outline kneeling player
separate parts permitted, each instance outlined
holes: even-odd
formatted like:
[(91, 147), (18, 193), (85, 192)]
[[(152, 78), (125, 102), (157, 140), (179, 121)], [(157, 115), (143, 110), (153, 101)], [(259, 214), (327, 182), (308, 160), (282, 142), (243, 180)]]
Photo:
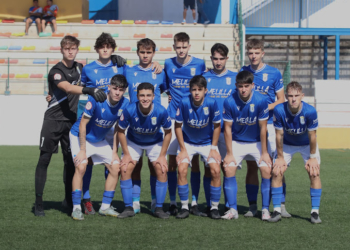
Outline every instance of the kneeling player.
[(237, 204), (237, 183), (235, 178), (237, 167), (241, 167), (242, 160), (248, 156), (254, 159), (260, 170), (262, 178), (261, 190), (262, 200), (262, 220), (267, 220), (271, 217), (269, 211), (270, 195), (271, 159), (267, 150), (267, 120), (269, 116), (269, 111), (266, 99), (257, 91), (253, 91), (254, 87), (254, 78), (253, 74), (247, 71), (241, 71), (236, 77), (236, 91), (224, 101), (224, 107), (223, 116), (225, 129), (224, 133), (227, 150), (227, 154), (224, 160), (224, 191), (230, 208), (222, 218), (225, 219), (238, 219)]
[(188, 200), (189, 190), (187, 179), (187, 173), (189, 164), (195, 154), (201, 155), (206, 163), (210, 168), (212, 178), (210, 188), (211, 211), (210, 216), (214, 219), (219, 219), (220, 215), (218, 209), (221, 193), (220, 165), (221, 159), (217, 145), (221, 129), (221, 116), (219, 108), (215, 100), (206, 96), (207, 90), (207, 81), (203, 76), (197, 75), (190, 80), (190, 95), (182, 99), (177, 110), (176, 117), (175, 131), (179, 145), (180, 152), (177, 157), (178, 169), (178, 192), (181, 200), (182, 208), (176, 218), (183, 219), (189, 216)]
[[(171, 120), (166, 109), (158, 103), (153, 102), (155, 97), (154, 90), (154, 86), (150, 83), (143, 82), (137, 88), (137, 97), (138, 101), (129, 105), (123, 112), (120, 119), (118, 131), (118, 136), (123, 152), (120, 184), (125, 206), (125, 210), (117, 217), (120, 218), (132, 217), (136, 214), (133, 208), (133, 198), (132, 200), (133, 190), (131, 176), (137, 162), (145, 151), (155, 170), (157, 177), (156, 188), (156, 207), (153, 215), (159, 218), (166, 219), (170, 216), (163, 211), (163, 205), (165, 198), (168, 184), (167, 179), (167, 173), (168, 169), (166, 155), (171, 138)], [(164, 139), (161, 130), (161, 126), (164, 131)], [(127, 136), (124, 133), (128, 127)]]
[[(72, 154), (74, 161), (76, 167), (72, 185), (73, 189), (72, 195), (73, 203), (73, 207), (72, 218), (76, 220), (83, 220), (84, 218), (81, 209), (82, 181), (86, 170), (87, 160), (90, 156), (95, 164), (104, 163), (110, 173), (106, 180), (102, 203), (99, 213), (100, 215), (117, 217), (118, 213), (110, 205), (114, 196), (115, 189), (118, 181), (120, 168), (118, 155), (114, 153), (112, 159), (112, 150), (109, 144), (105, 139), (106, 135), (113, 125), (118, 121), (123, 109), (128, 105), (129, 101), (123, 97), (127, 84), (125, 77), (121, 75), (116, 75), (111, 80), (110, 86), (108, 86), (107, 100), (102, 103), (97, 103), (94, 99), (89, 97), (84, 112), (77, 122), (72, 127), (70, 135), (70, 139)], [(114, 151), (117, 152), (118, 140), (114, 144)]]
[(277, 105), (274, 110), (274, 124), (276, 131), (277, 156), (274, 163), (273, 168), (272, 186), (271, 190), (274, 209), (270, 222), (276, 222), (281, 220), (281, 200), (283, 192), (282, 182), (283, 174), (290, 163), (293, 155), (299, 152), (302, 156), (305, 164), (305, 168), (308, 172), (311, 184), (310, 187), (311, 203), (312, 207), (311, 214), (311, 223), (322, 223), (319, 214), (319, 209), (322, 190), (320, 178), (320, 156), (317, 144), (316, 134), (316, 130), (318, 126), (318, 122), (317, 113), (314, 107), (302, 101), (303, 96), (302, 87), (298, 82), (292, 82), (287, 85), (286, 92), (286, 96), (287, 102)]

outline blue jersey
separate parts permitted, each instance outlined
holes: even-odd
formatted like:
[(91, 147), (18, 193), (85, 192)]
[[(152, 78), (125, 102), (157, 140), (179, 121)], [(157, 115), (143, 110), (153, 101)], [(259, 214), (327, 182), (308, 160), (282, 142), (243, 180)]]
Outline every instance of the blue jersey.
[(137, 96), (137, 88), (140, 83), (145, 82), (151, 83), (154, 87), (155, 88), (154, 92), (155, 96), (154, 103), (162, 104), (161, 103), (161, 92), (165, 91), (166, 89), (166, 76), (164, 71), (163, 71), (159, 74), (152, 72), (152, 68), (151, 67), (147, 68), (143, 68), (139, 65), (135, 65), (135, 66), (128, 68), (125, 69), (125, 76), (129, 85), (129, 90), (128, 90), (130, 98), (130, 102), (133, 103), (138, 101)]
[(260, 142), (260, 130), (259, 121), (263, 120), (267, 120), (269, 116), (268, 104), (265, 97), (257, 91), (253, 91), (251, 96), (249, 100), (245, 102), (240, 98), (238, 90), (229, 97), (224, 101), (224, 106), (223, 117), (224, 121), (232, 122), (232, 140), (236, 141), (247, 142)]
[[(224, 100), (231, 95), (236, 88), (235, 86), (236, 78), (237, 73), (227, 70), (221, 74), (219, 75), (217, 74), (212, 70), (209, 71), (204, 73), (202, 77), (205, 77), (207, 81), (207, 88), (208, 90), (207, 95), (210, 97), (215, 99), (218, 105), (221, 115), (223, 111)], [(222, 121), (222, 132), (223, 130), (223, 119)]]
[(278, 130), (284, 130), (284, 134), (283, 143), (287, 145), (300, 146), (309, 145), (309, 139), (307, 131), (312, 131), (318, 129), (318, 119), (316, 109), (312, 106), (302, 101), (302, 109), (297, 113), (293, 115), (289, 108), (288, 103), (287, 102), (276, 105), (274, 109), (274, 127)]
[(121, 99), (117, 104), (111, 105), (107, 98), (103, 103), (96, 102), (93, 97), (89, 96), (84, 112), (74, 124), (71, 129), (71, 133), (76, 136), (79, 136), (79, 127), (82, 116), (90, 117), (90, 121), (88, 123), (86, 127), (86, 140), (92, 143), (102, 141), (105, 137), (107, 133), (116, 122), (119, 121), (121, 115), (123, 111), (129, 104), (129, 100), (123, 97)]
[(211, 98), (206, 96), (201, 106), (196, 106), (193, 104), (191, 95), (183, 98), (180, 103), (176, 113), (176, 122), (184, 124), (182, 128), (184, 141), (187, 143), (197, 145), (209, 145), (212, 143), (213, 133), (213, 123), (221, 123), (221, 116), (220, 111), (217, 104), (215, 100)]
[(171, 118), (175, 118), (177, 108), (182, 98), (186, 96), (190, 93), (189, 88), (189, 83), (191, 78), (196, 75), (202, 75), (206, 68), (205, 63), (202, 59), (194, 58), (196, 57), (191, 56), (189, 61), (185, 64), (182, 65), (178, 63), (176, 57), (167, 59), (165, 61), (164, 68), (167, 78), (167, 89), (170, 93), (172, 99), (168, 107), (169, 114)]
[(118, 125), (121, 129), (127, 129), (127, 138), (131, 141), (138, 145), (145, 146), (153, 145), (163, 141), (163, 134), (161, 130), (161, 126), (164, 130), (171, 129), (171, 119), (168, 114), (167, 110), (160, 104), (154, 103), (151, 111), (148, 115), (144, 115), (140, 110), (138, 101), (129, 105), (123, 112), (121, 116), (120, 121)]
[[(278, 69), (265, 64), (264, 65), (261, 69), (255, 71), (255, 70), (250, 67), (252, 66), (243, 66), (241, 70), (242, 71), (244, 70), (253, 73), (254, 77), (255, 90), (256, 89), (257, 90), (267, 98), (268, 105), (269, 104), (274, 103), (276, 99), (276, 93), (284, 90), (283, 79), (281, 74), (279, 70)], [(273, 115), (273, 110), (270, 110), (268, 123), (271, 124), (273, 123), (272, 117)]]
[(83, 86), (97, 88), (102, 89), (105, 91), (107, 91), (109, 85), (112, 77), (117, 74), (124, 74), (124, 67), (120, 67), (114, 66), (112, 62), (106, 63), (108, 64), (103, 64), (97, 61), (97, 60), (95, 61), (90, 63), (85, 66), (82, 71), (81, 77), (81, 81)]

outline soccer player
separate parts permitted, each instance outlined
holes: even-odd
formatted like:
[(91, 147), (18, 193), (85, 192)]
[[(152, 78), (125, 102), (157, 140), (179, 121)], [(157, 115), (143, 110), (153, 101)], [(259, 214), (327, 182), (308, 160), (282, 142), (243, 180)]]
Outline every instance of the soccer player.
[(54, 32), (57, 32), (57, 28), (56, 17), (58, 9), (58, 6), (53, 4), (53, 0), (47, 0), (47, 4), (43, 9), (43, 16), (41, 21), (42, 25), (42, 32), (46, 31), (45, 30), (45, 25), (49, 22), (51, 22), (52, 23), (54, 28)]
[[(189, 89), (189, 85), (190, 79), (194, 76), (203, 74), (206, 68), (205, 63), (202, 59), (199, 59), (189, 55), (190, 46), (190, 39), (187, 33), (181, 32), (174, 35), (174, 43), (173, 47), (176, 53), (176, 57), (165, 60), (164, 68), (167, 78), (167, 89), (171, 98), (168, 108), (169, 114), (172, 120), (172, 127), (174, 127), (177, 108), (182, 98), (190, 94)], [(178, 210), (177, 209), (176, 198), (177, 176), (176, 169), (177, 167), (176, 158), (178, 147), (179, 146), (175, 135), (175, 130), (172, 128), (172, 140), (169, 146), (168, 152), (169, 158), (169, 170), (168, 175), (170, 203), (169, 213), (172, 215), (176, 215)], [(199, 157), (195, 156), (192, 161), (191, 181), (192, 193), (192, 202), (191, 213), (198, 216), (202, 215), (198, 208), (198, 204), (197, 204), (200, 186)]]
[(265, 97), (257, 91), (254, 91), (254, 77), (252, 73), (247, 71), (242, 71), (237, 74), (236, 81), (236, 91), (229, 97), (225, 99), (223, 115), (224, 123), (224, 135), (227, 149), (227, 153), (223, 163), (224, 169), (224, 191), (229, 205), (229, 209), (222, 218), (225, 219), (238, 219), (237, 204), (237, 183), (235, 178), (237, 167), (241, 168), (241, 163), (244, 158), (248, 156), (252, 157), (258, 165), (263, 180), (261, 188), (262, 202), (262, 220), (267, 220), (271, 217), (269, 211), (270, 195), (271, 159), (267, 149), (267, 122), (269, 115), (268, 103)]
[(77, 105), (80, 94), (88, 94), (92, 96), (99, 102), (103, 102), (106, 98), (106, 94), (101, 90), (94, 88), (87, 88), (79, 86), (81, 77), (80, 73), (82, 69), (83, 65), (74, 61), (77, 54), (80, 41), (74, 37), (70, 36), (65, 36), (61, 42), (61, 52), (63, 56), (62, 61), (52, 67), (48, 75), (49, 94), (52, 98), (49, 102), (48, 107), (45, 113), (40, 138), (40, 155), (35, 174), (35, 191), (36, 195), (35, 208), (35, 216), (44, 216), (43, 202), (42, 198), (47, 175), (47, 169), (51, 159), (52, 154), (58, 152), (58, 144), (60, 141), (64, 160), (64, 176), (63, 180), (65, 184), (65, 200), (69, 206), (72, 206), (72, 198), (71, 194), (72, 186), (72, 180), (74, 173), (74, 165), (70, 153), (69, 136), (69, 132), (76, 119)]
[(120, 164), (118, 154), (112, 152), (117, 152), (118, 141), (116, 137), (115, 147), (113, 151), (105, 138), (111, 127), (116, 123), (129, 102), (123, 95), (127, 86), (126, 78), (122, 75), (116, 75), (111, 80), (108, 90), (107, 99), (102, 103), (97, 103), (93, 98), (89, 97), (84, 112), (73, 126), (70, 135), (70, 140), (75, 167), (75, 172), (72, 187), (73, 207), (72, 218), (75, 220), (83, 220), (84, 218), (81, 208), (81, 201), (83, 176), (84, 176), (88, 158), (91, 157), (95, 165), (103, 163), (108, 168), (109, 172), (108, 176), (106, 180), (102, 203), (99, 213), (100, 215), (117, 217), (118, 213), (110, 205), (114, 196), (116, 186), (119, 178)]
[(320, 164), (321, 160), (317, 144), (316, 132), (318, 125), (318, 119), (316, 109), (312, 106), (302, 101), (304, 94), (302, 90), (302, 86), (297, 82), (292, 82), (287, 85), (286, 92), (286, 96), (287, 102), (277, 105), (274, 109), (274, 124), (276, 131), (276, 135), (277, 153), (273, 167), (272, 187), (271, 189), (274, 211), (269, 222), (276, 222), (281, 220), (281, 200), (283, 193), (282, 179), (284, 173), (289, 165), (294, 154), (300, 153), (304, 159), (305, 167), (309, 175), (310, 183), (311, 207), (312, 205), (311, 216), (311, 223), (317, 224), (322, 222), (319, 216), (319, 209), (322, 190), (320, 176)]
[[(247, 54), (251, 65), (242, 67), (241, 71), (250, 71), (254, 76), (254, 80), (255, 90), (259, 91), (267, 99), (269, 110), (269, 116), (267, 128), (268, 128), (268, 149), (271, 156), (273, 159), (276, 149), (275, 130), (273, 126), (272, 116), (274, 107), (280, 103), (284, 103), (284, 98), (283, 89), (284, 89), (282, 76), (279, 70), (264, 63), (263, 58), (265, 54), (264, 49), (264, 43), (262, 40), (254, 39), (250, 39), (247, 43)], [(249, 211), (243, 216), (248, 217), (254, 217), (257, 212), (257, 199), (259, 188), (258, 167), (255, 162), (249, 160), (247, 163), (246, 188), (247, 197), (249, 202)], [(283, 198), (282, 215), (284, 217), (291, 217), (291, 215), (286, 211), (284, 203), (285, 199), (285, 195)], [(284, 193), (286, 187), (284, 183)], [(267, 186), (267, 183), (263, 184)]]
[(195, 0), (184, 0), (184, 4), (183, 19), (182, 24), (186, 24), (187, 9), (190, 8), (191, 10), (194, 22), (194, 26), (195, 25), (197, 24), (196, 17)]
[[(207, 95), (210, 97), (215, 99), (218, 105), (221, 114), (222, 114), (224, 101), (228, 96), (230, 96), (235, 89), (235, 84), (237, 73), (231, 71), (226, 68), (226, 63), (229, 58), (228, 55), (229, 50), (225, 44), (217, 43), (212, 46), (211, 51), (211, 60), (213, 65), (213, 69), (203, 74), (208, 83), (207, 88), (208, 90)], [(211, 207), (210, 200), (210, 185), (211, 177), (209, 168), (205, 168), (205, 174), (203, 177), (203, 185), (205, 193), (207, 204), (207, 213), (209, 216)], [(226, 155), (226, 148), (224, 136), (224, 132), (223, 121), (222, 120), (221, 127), (222, 127), (218, 143), (218, 147), (222, 160)]]
[[(166, 90), (166, 76), (163, 70), (158, 74), (152, 69), (153, 63), (153, 58), (156, 52), (156, 45), (151, 39), (145, 38), (137, 42), (137, 54), (139, 58), (139, 64), (129, 68), (125, 69), (125, 75), (127, 80), (129, 84), (129, 90), (130, 102), (133, 103), (138, 101), (137, 90), (138, 85), (143, 82), (151, 83), (154, 87), (154, 95), (155, 93), (154, 103), (161, 105), (161, 93)], [(141, 157), (138, 161), (132, 174), (133, 192), (133, 206), (135, 214), (140, 212), (141, 175), (141, 171), (143, 160), (142, 154)], [(150, 178), (151, 194), (152, 198), (151, 207), (152, 212), (154, 212), (156, 204), (156, 184), (157, 178), (156, 173), (153, 168), (153, 165), (149, 159), (148, 163), (150, 171)]]
[(39, 34), (41, 31), (41, 26), (40, 22), (43, 9), (39, 6), (38, 1), (39, 0), (33, 0), (33, 6), (29, 8), (29, 15), (30, 15), (26, 20), (25, 34), (28, 35), (28, 31), (30, 24), (34, 21), (35, 21), (38, 28)]
[[(171, 120), (166, 109), (158, 103), (153, 102), (155, 97), (154, 90), (154, 86), (150, 83), (143, 82), (137, 88), (137, 95), (138, 101), (129, 105), (123, 112), (119, 123), (118, 136), (123, 152), (120, 184), (125, 206), (125, 210), (117, 218), (125, 218), (135, 216), (133, 205), (132, 195), (133, 190), (131, 176), (137, 162), (145, 150), (152, 164), (157, 176), (156, 187), (156, 207), (154, 212), (154, 216), (164, 219), (169, 218), (169, 215), (163, 211), (163, 205), (167, 190), (167, 163), (166, 154), (171, 138)], [(160, 128), (162, 127), (164, 131), (164, 138)], [(124, 134), (127, 128), (127, 135)]]
[(175, 131), (179, 146), (180, 151), (177, 157), (178, 169), (178, 191), (182, 206), (180, 211), (176, 218), (181, 219), (187, 218), (189, 214), (188, 200), (189, 190), (187, 179), (188, 167), (192, 159), (193, 155), (198, 154), (202, 156), (206, 164), (210, 167), (211, 176), (210, 191), (211, 209), (210, 216), (214, 219), (220, 219), (218, 208), (221, 195), (221, 186), (220, 167), (221, 159), (217, 145), (221, 129), (221, 116), (219, 108), (215, 100), (206, 96), (207, 88), (207, 82), (203, 76), (197, 75), (190, 80), (190, 95), (182, 99), (177, 109)]

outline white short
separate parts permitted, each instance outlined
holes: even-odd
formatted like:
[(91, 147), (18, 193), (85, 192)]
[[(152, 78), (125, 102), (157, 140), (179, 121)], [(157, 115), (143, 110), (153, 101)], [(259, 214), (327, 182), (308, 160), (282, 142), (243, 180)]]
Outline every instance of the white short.
[(113, 148), (114, 134), (114, 130), (115, 126), (113, 125), (107, 133), (105, 137), (106, 142), (107, 141), (111, 148)]
[[(187, 151), (188, 155), (190, 159), (190, 163), (187, 158), (182, 161), (184, 163), (189, 163), (190, 166), (193, 156), (197, 154), (201, 155), (201, 156), (204, 161), (206, 167), (210, 167), (209, 166), (208, 164), (212, 163), (216, 163), (215, 159), (212, 158), (208, 159), (209, 154), (211, 149), (211, 145), (205, 145), (201, 146), (190, 144), (189, 144), (185, 142), (185, 147)], [(178, 149), (178, 154), (180, 151), (180, 149)], [(219, 152), (218, 149), (217, 151)]]
[(172, 135), (171, 139), (167, 152), (168, 155), (177, 155), (178, 148), (179, 146), (177, 138), (175, 132), (175, 119), (171, 119), (172, 123), (171, 129)]
[[(264, 162), (262, 162), (259, 166), (259, 162), (261, 157), (262, 150), (261, 149), (261, 142), (244, 142), (232, 141), (232, 151), (238, 167), (241, 168), (241, 164), (243, 160), (255, 160), (259, 168), (260, 167), (264, 167), (269, 166)], [(237, 166), (232, 163), (228, 166)]]
[[(306, 163), (310, 156), (310, 147), (309, 145), (301, 146), (295, 146), (283, 144), (283, 152), (284, 158), (288, 166), (289, 166), (291, 161), (294, 154), (299, 153), (300, 153), (304, 161), (304, 165)], [(319, 150), (317, 145), (316, 152), (316, 158), (319, 164), (321, 163), (321, 160)]]
[(268, 136), (268, 151), (271, 157), (274, 158), (274, 155), (276, 151), (276, 138), (275, 129), (273, 124), (267, 124)]
[[(86, 154), (87, 158), (91, 157), (94, 164), (95, 165), (104, 163), (109, 164), (111, 164), (112, 158), (112, 150), (110, 146), (106, 140), (102, 140), (102, 141), (94, 143), (93, 143), (86, 141)], [(74, 135), (71, 132), (70, 135), (69, 133), (71, 149), (72, 156), (73, 160), (78, 153), (79, 153), (80, 149), (79, 137)], [(83, 161), (82, 163), (87, 163), (87, 161)], [(118, 163), (120, 162), (116, 162), (114, 163)]]
[(144, 151), (146, 151), (146, 154), (149, 159), (151, 162), (155, 162), (158, 158), (162, 147), (162, 142), (153, 145), (145, 146), (139, 145), (127, 139), (127, 144), (129, 152), (132, 158), (132, 160), (137, 161), (138, 161), (143, 154)]

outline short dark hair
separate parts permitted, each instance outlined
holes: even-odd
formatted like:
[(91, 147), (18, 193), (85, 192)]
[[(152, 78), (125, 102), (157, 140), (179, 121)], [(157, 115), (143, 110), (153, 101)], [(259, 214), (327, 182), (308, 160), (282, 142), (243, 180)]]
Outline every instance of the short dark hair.
[(110, 84), (112, 86), (114, 86), (125, 89), (128, 87), (128, 84), (125, 76), (120, 74), (116, 74), (118, 75), (114, 75), (111, 79)]
[(80, 40), (79, 40), (75, 37), (68, 35), (66, 36), (62, 39), (60, 43), (61, 47), (62, 48), (67, 45), (69, 46), (76, 45), (78, 48), (80, 44)]
[(236, 84), (252, 84), (254, 80), (254, 76), (251, 72), (247, 71), (242, 71), (238, 73), (236, 77)]
[(152, 90), (152, 93), (154, 93), (154, 87), (151, 83), (145, 82), (143, 82), (139, 84), (137, 88), (137, 93), (138, 95), (140, 90), (145, 90), (143, 89), (148, 90)]
[(96, 49), (102, 48), (105, 45), (107, 45), (113, 48), (114, 50), (117, 46), (116, 43), (112, 36), (108, 33), (104, 33), (104, 31), (96, 40), (94, 47)]
[(221, 43), (217, 43), (213, 45), (211, 49), (211, 55), (213, 56), (215, 52), (217, 52), (222, 56), (227, 57), (229, 50), (227, 46)]
[(258, 39), (249, 39), (246, 45), (246, 47), (247, 51), (251, 49), (262, 49), (260, 50), (264, 51), (264, 42), (262, 40)]
[(174, 40), (174, 44), (176, 44), (176, 42), (186, 42), (190, 43), (190, 38), (188, 34), (184, 32), (180, 32), (176, 34), (175, 33)]
[(196, 86), (207, 88), (207, 82), (205, 78), (201, 75), (197, 75), (193, 77), (190, 81), (189, 86), (190, 84), (190, 90), (193, 86), (198, 85)]
[(152, 40), (148, 38), (144, 38), (137, 42), (137, 52), (139, 51), (141, 47), (144, 47), (146, 49), (152, 48), (153, 52), (155, 52), (156, 46), (156, 45), (153, 40)]
[(296, 81), (293, 81), (289, 83), (286, 87), (286, 92), (287, 94), (289, 89), (293, 89), (297, 91), (302, 92), (302, 85)]

